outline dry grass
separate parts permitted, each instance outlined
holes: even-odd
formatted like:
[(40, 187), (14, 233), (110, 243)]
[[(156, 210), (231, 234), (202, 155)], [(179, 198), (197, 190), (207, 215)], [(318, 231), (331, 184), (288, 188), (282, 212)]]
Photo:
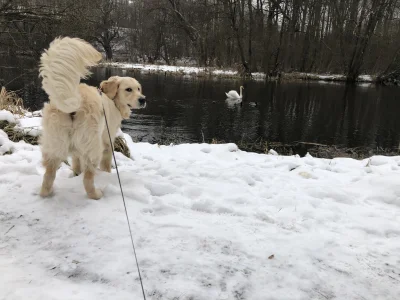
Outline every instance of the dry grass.
[(211, 141), (211, 144), (223, 144), (224, 142), (224, 141), (216, 139), (217, 138), (213, 138)]
[(0, 110), (5, 110), (9, 111), (14, 114), (20, 115), (24, 115), (25, 110), (23, 106), (23, 101), (15, 92), (11, 91), (7, 91), (5, 87), (2, 87), (0, 93)]
[(120, 152), (127, 157), (130, 158), (130, 151), (128, 146), (127, 145), (126, 140), (122, 137), (118, 137), (115, 139), (114, 146), (114, 150)]
[(18, 142), (22, 140), (26, 142), (27, 143), (34, 145), (38, 145), (38, 138), (37, 136), (33, 136), (23, 133), (24, 132), (14, 130), (14, 128), (16, 124), (9, 123), (6, 121), (0, 121), (0, 129), (2, 129), (8, 136), (9, 140), (13, 141), (14, 142)]

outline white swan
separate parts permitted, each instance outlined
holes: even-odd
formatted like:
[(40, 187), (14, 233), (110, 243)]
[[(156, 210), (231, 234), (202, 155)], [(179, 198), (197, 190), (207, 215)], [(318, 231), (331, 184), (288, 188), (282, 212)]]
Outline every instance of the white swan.
[(231, 99), (241, 99), (242, 97), (242, 90), (245, 88), (242, 86), (240, 86), (240, 95), (236, 92), (238, 91), (232, 90), (227, 93), (226, 94), (227, 97)]

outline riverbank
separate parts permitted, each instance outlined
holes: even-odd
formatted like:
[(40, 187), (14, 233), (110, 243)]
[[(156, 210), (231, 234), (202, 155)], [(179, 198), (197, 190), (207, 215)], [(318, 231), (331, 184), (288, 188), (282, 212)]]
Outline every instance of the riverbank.
[(259, 153), (271, 153), (288, 156), (295, 155), (302, 157), (309, 155), (316, 158), (333, 159), (337, 157), (350, 158), (360, 160), (368, 158), (375, 155), (392, 156), (400, 155), (400, 148), (384, 148), (378, 147), (374, 148), (370, 147), (343, 147), (310, 142), (294, 142), (290, 143), (272, 142), (265, 141), (261, 139), (261, 140), (254, 142), (241, 142), (237, 143), (239, 148), (244, 151)]
[[(272, 142), (261, 139), (253, 142), (245, 141), (240, 141), (236, 144), (238, 148), (243, 151), (261, 154), (271, 154), (288, 156), (297, 155), (301, 157), (308, 155), (318, 158), (331, 159), (338, 157), (352, 158), (359, 160), (365, 159), (375, 155), (395, 156), (400, 155), (400, 148), (376, 148), (358, 147), (352, 148), (308, 142), (298, 142), (288, 143)], [(14, 114), (6, 110), (0, 110), (0, 129), (3, 130), (11, 141), (16, 142), (23, 141), (29, 144), (37, 145), (41, 130), (41, 111), (29, 112), (21, 108), (17, 108), (18, 113)], [(115, 150), (120, 152), (130, 158), (130, 152), (128, 147), (124, 138), (124, 134), (120, 130), (115, 143)], [(169, 146), (187, 143), (189, 141), (183, 141), (177, 137), (156, 141), (152, 141), (153, 144)], [(228, 142), (219, 140), (213, 139), (202, 141), (210, 144), (225, 144)], [(140, 142), (140, 140), (135, 141), (135, 137), (129, 137), (136, 142)], [(9, 151), (8, 147), (4, 149), (3, 153)], [(200, 143), (201, 141), (190, 141), (193, 143)]]
[[(206, 68), (190, 66), (173, 66), (165, 65), (143, 64), (112, 62), (102, 62), (99, 66), (127, 69), (145, 73), (158, 73), (168, 75), (174, 75), (198, 77), (218, 77), (223, 78), (238, 79), (242, 78), (240, 73), (237, 71), (228, 69)], [(276, 77), (268, 77), (269, 80), (292, 81), (310, 81), (333, 82), (346, 82), (346, 78), (344, 75), (334, 74), (320, 74), (297, 72), (292, 72), (290, 73), (280, 73), (280, 75)], [(376, 76), (368, 75), (360, 75), (356, 82), (363, 83), (376, 83), (377, 80)], [(254, 72), (251, 79), (261, 81), (267, 79), (266, 73)]]

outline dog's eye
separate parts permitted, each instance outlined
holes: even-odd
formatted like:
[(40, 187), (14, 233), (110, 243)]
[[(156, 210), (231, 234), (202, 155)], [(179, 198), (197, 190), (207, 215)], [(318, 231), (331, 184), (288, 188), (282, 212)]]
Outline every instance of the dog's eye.
[(132, 107), (129, 103), (128, 105), (127, 103), (128, 107), (132, 108)]
[(138, 91), (140, 91), (140, 88), (138, 88)]
[(132, 92), (132, 89), (130, 88), (126, 88), (127, 93), (128, 92)]

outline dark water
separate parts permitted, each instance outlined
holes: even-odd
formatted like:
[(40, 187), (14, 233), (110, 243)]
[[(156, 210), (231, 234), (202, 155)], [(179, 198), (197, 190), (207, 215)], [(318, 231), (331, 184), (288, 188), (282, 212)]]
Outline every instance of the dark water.
[[(132, 76), (137, 78), (141, 83), (148, 100), (148, 107), (131, 115), (131, 119), (123, 123), (123, 129), (138, 141), (161, 142), (200, 142), (204, 140), (209, 143), (212, 139), (228, 142), (253, 142), (261, 139), (271, 142), (291, 143), (297, 141), (313, 142), (347, 147), (390, 148), (398, 148), (400, 140), (400, 88), (377, 86), (373, 85), (368, 87), (339, 84), (309, 83), (284, 83), (244, 82), (221, 79), (198, 79), (159, 75), (147, 75), (124, 70), (99, 68), (88, 82), (95, 85), (112, 75)], [(9, 89), (20, 89), (26, 105), (32, 109), (40, 109), (46, 96), (38, 87), (37, 78), (27, 75), (9, 84)], [(233, 89), (238, 90), (242, 83), (245, 87), (245, 96), (241, 104), (226, 101), (225, 92)], [(1, 70), (0, 77), (5, 83), (15, 77), (6, 70)]]

